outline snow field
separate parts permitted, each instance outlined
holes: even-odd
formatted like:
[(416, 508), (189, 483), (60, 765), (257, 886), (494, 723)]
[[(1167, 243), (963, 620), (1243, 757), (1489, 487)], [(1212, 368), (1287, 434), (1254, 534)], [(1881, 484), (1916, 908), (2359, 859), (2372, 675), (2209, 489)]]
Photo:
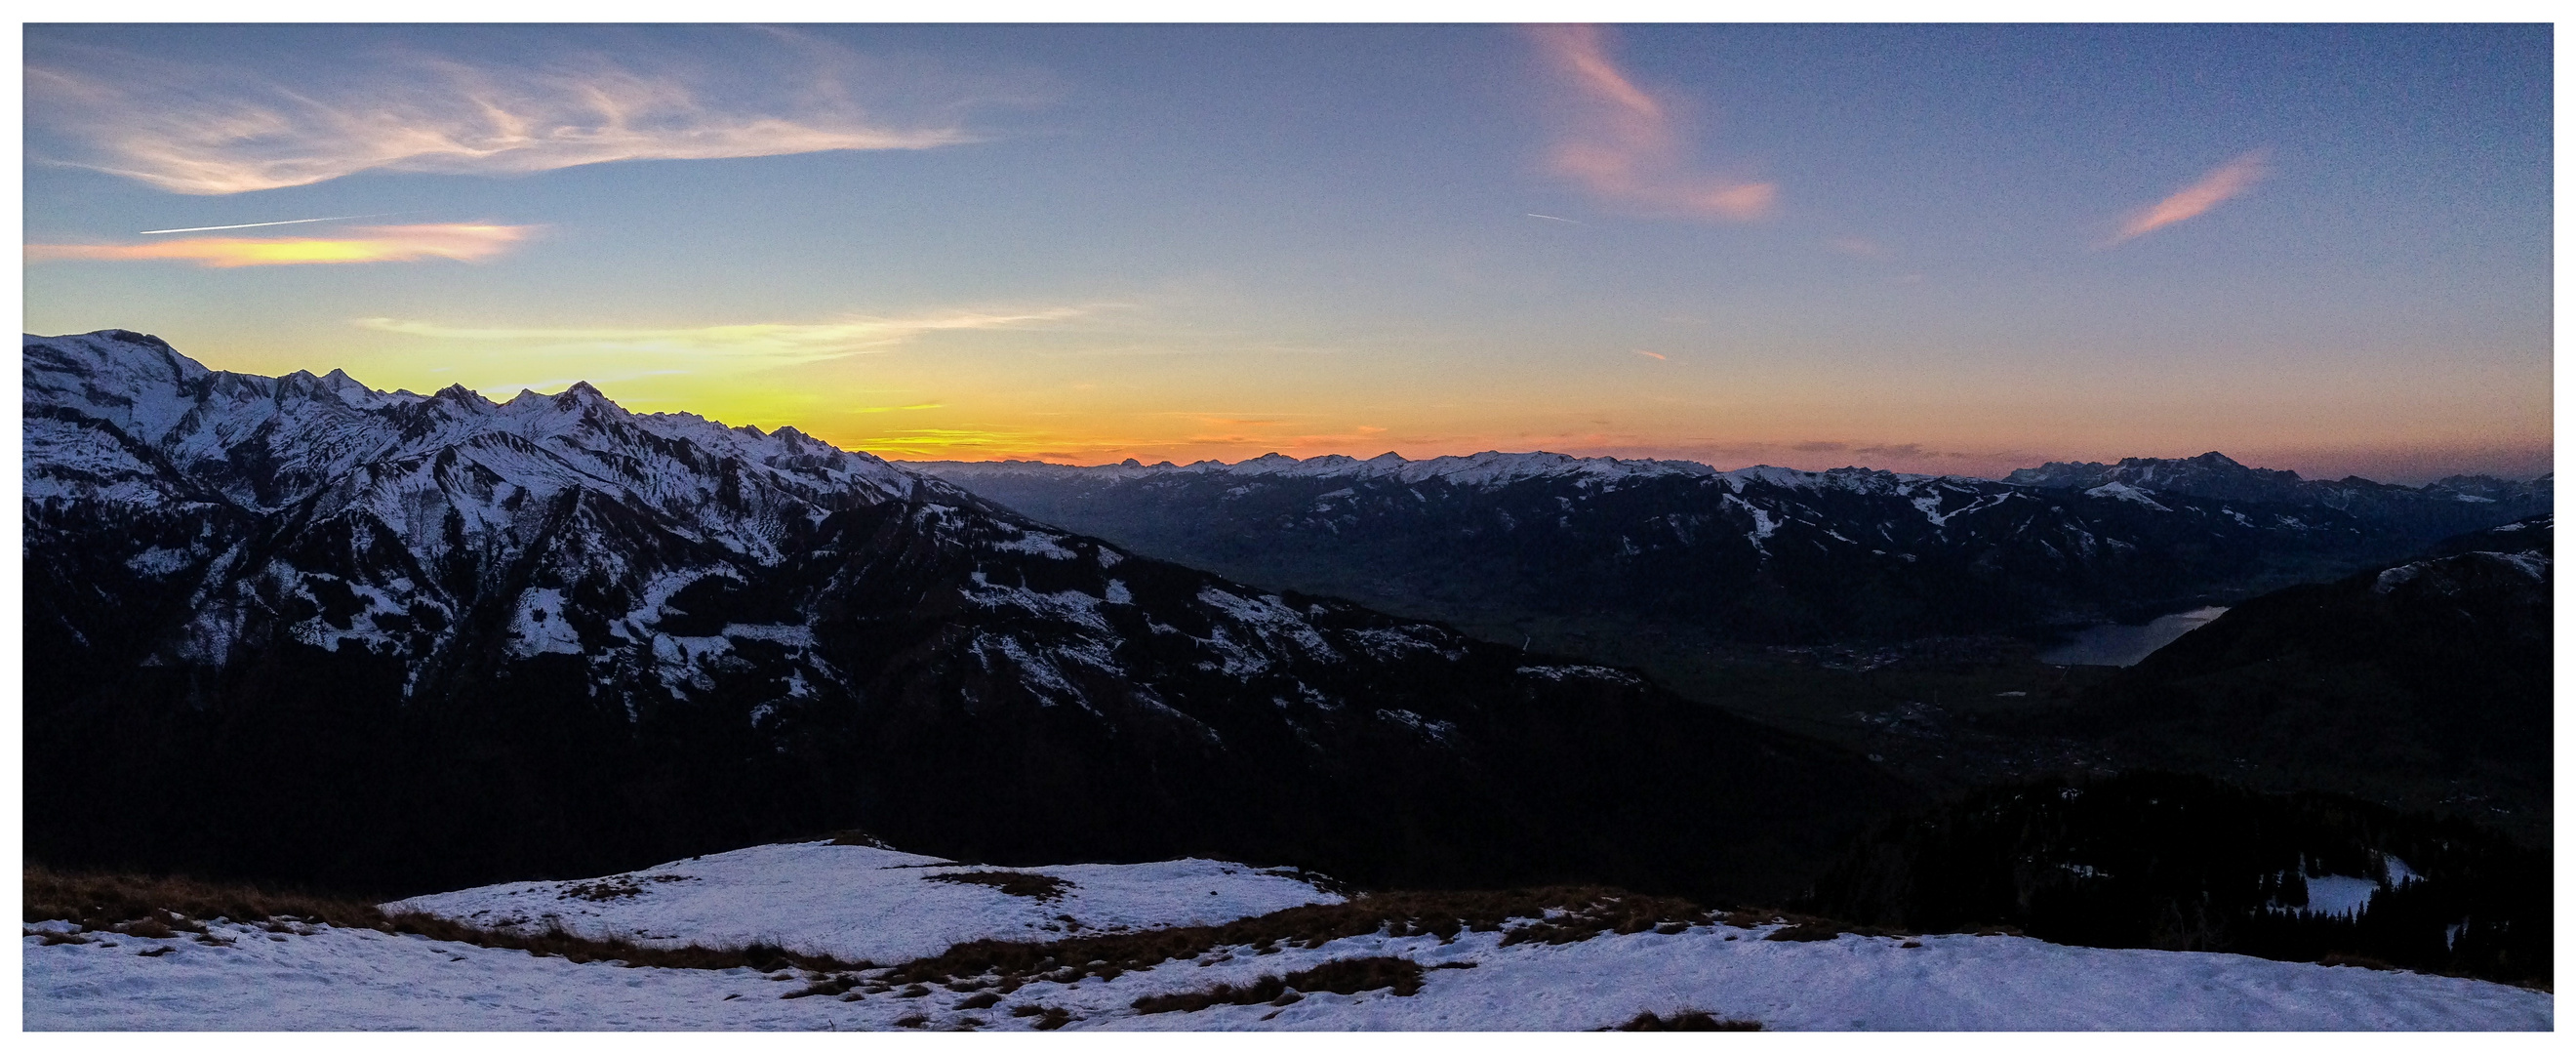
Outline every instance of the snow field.
[[(897, 992), (790, 998), (808, 979), (790, 972), (629, 968), (350, 929), (279, 935), (229, 923), (212, 928), (230, 947), (109, 935), (94, 943), (49, 945), (25, 938), (26, 1026), (31, 1029), (1031, 1029), (1043, 1018), (1011, 1015), (1015, 1007), (1054, 1007), (1072, 1015), (1065, 1029), (1237, 1030), (1591, 1030), (1646, 1013), (1696, 1009), (1781, 1030), (2540, 1030), (2552, 1027), (2550, 994), (2461, 979), (2195, 953), (2072, 948), (2017, 937), (1924, 936), (1910, 949), (1897, 939), (1846, 935), (1830, 941), (1762, 941), (1771, 927), (1700, 926), (1678, 934), (1605, 935), (1577, 943), (1500, 945), (1502, 934), (1465, 932), (1444, 946), (1436, 936), (1359, 936), (1267, 955), (1236, 947), (1103, 980), (1028, 983), (987, 1006), (960, 1007), (990, 997), (934, 987), (910, 999)], [(1418, 995), (1312, 993), (1284, 1007), (1267, 1004), (1145, 1015), (1131, 1009), (1139, 997), (1201, 990), (1376, 954), (1473, 969), (1428, 969)]]
[(214, 924), (208, 930), (232, 946), (208, 946), (187, 935), (161, 941), (110, 934), (93, 943), (44, 946), (36, 935), (24, 938), (24, 1028), (33, 1031), (76, 1030), (712, 1030), (844, 1028), (809, 1000), (779, 1000), (776, 995), (802, 985), (775, 981), (749, 969), (718, 971), (619, 967), (360, 929), (316, 928), (310, 935), (277, 935), (243, 924)]
[[(1840, 937), (1819, 941), (1765, 941), (1776, 926), (1699, 925), (1677, 933), (1603, 934), (1569, 944), (1502, 943), (1506, 933), (1344, 937), (1316, 947), (1222, 948), (1109, 977), (1062, 982), (969, 978), (954, 987), (872, 984), (890, 971), (870, 968), (809, 996), (824, 972), (629, 968), (360, 929), (213, 923), (210, 943), (185, 934), (161, 940), (92, 931), (84, 943), (45, 943), (56, 922), (31, 926), (23, 942), (26, 1027), (37, 1030), (543, 1030), (990, 1029), (1279, 1030), (1592, 1030), (1650, 1013), (1696, 1010), (1781, 1030), (2547, 1030), (2555, 1017), (2550, 993), (2458, 978), (2199, 953), (2078, 948), (2007, 936)], [(1214, 860), (995, 869), (874, 847), (815, 842), (758, 846), (591, 880), (507, 883), (385, 904), (494, 928), (547, 928), (659, 946), (765, 944), (888, 967), (979, 938), (1036, 942), (1165, 926), (1209, 925), (1342, 898), (1304, 879)], [(1142, 1015), (1137, 999), (1251, 985), (1340, 959), (1397, 956), (1426, 967), (1420, 992), (1303, 993), (1289, 1001)], [(1055, 880), (976, 883), (942, 880), (1005, 871)]]
[[(1497, 948), (1501, 935), (1466, 933), (1446, 947), (1435, 937), (1362, 937), (1228, 963), (1230, 976), (1210, 979), (1243, 984), (1260, 973), (1286, 973), (1337, 958), (1390, 953), (1425, 963), (1475, 961), (1475, 969), (1428, 971), (1418, 996), (1314, 994), (1284, 1008), (1220, 1006), (1192, 1013), (1106, 1017), (1068, 1027), (1163, 1029), (1470, 1030), (1591, 1030), (1625, 1021), (1642, 1012), (1706, 1011), (1722, 1019), (1755, 1020), (1772, 1030), (2437, 1030), (2548, 1029), (2553, 1018), (2549, 994), (2464, 979), (2277, 962), (2233, 955), (2067, 947), (2019, 937), (1923, 936), (1909, 949), (1898, 939), (1845, 935), (1831, 941), (1776, 942), (1759, 939), (1776, 927), (1741, 930), (1701, 926), (1680, 934), (1605, 935), (1562, 946), (1529, 943)], [(1169, 966), (1118, 980), (1174, 973)], [(1017, 996), (1044, 998), (1033, 984)]]
[[(816, 842), (758, 846), (591, 880), (506, 883), (384, 904), (390, 912), (420, 911), (487, 928), (543, 930), (551, 921), (585, 937), (628, 939), (647, 946), (771, 944), (801, 952), (887, 965), (930, 956), (969, 940), (1050, 941), (1073, 935), (1166, 926), (1213, 925), (1305, 904), (1338, 903), (1342, 898), (1302, 880), (1233, 863), (1192, 859), (1128, 865), (1089, 864), (1020, 868), (983, 867), (879, 848)], [(1012, 895), (991, 886), (937, 880), (938, 876), (1003, 870), (1048, 876), (1065, 882), (1049, 900)]]

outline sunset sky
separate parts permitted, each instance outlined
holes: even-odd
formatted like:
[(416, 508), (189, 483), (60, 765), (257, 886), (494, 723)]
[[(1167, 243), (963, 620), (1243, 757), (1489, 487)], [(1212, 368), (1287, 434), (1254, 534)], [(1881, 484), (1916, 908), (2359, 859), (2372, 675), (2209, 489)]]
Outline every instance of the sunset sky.
[(340, 368), (376, 388), (554, 391), (587, 379), (624, 405), (804, 431), (885, 457), (1101, 461), (1534, 450), (1989, 475), (2041, 461), (2224, 452), (2253, 464), (2412, 482), (2460, 471), (2547, 472), (2551, 434), (2551, 40), (2549, 27), (1069, 27), (27, 26), (24, 310), (29, 331), (147, 330), (213, 367), (261, 373)]

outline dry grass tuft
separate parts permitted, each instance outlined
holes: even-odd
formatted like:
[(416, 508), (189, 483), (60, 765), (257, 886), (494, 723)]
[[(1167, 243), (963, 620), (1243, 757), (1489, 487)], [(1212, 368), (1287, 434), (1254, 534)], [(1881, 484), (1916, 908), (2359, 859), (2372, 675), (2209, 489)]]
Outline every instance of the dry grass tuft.
[(922, 877), (927, 881), (988, 886), (1008, 895), (1027, 898), (1043, 902), (1050, 902), (1060, 899), (1064, 891), (1073, 885), (1069, 881), (1051, 876), (1022, 872), (992, 870), (928, 875)]
[(648, 876), (620, 875), (571, 885), (564, 888), (560, 896), (602, 902), (640, 896), (645, 890), (644, 882), (661, 884), (693, 880), (687, 876), (667, 875)]
[(1222, 984), (1206, 990), (1140, 998), (1131, 1005), (1141, 1013), (1189, 1012), (1217, 1005), (1288, 1005), (1311, 993), (1355, 994), (1383, 988), (1402, 998), (1420, 992), (1425, 968), (1414, 962), (1396, 957), (1380, 956), (1334, 960), (1285, 976), (1265, 975), (1246, 987)]
[(1286, 980), (1276, 975), (1265, 975), (1249, 985), (1220, 984), (1204, 990), (1143, 997), (1134, 1001), (1132, 1006), (1141, 1013), (1193, 1012), (1217, 1005), (1252, 1005), (1280, 1001), (1287, 990)]
[(1681, 1010), (1668, 1017), (1644, 1011), (1628, 1021), (1603, 1031), (1762, 1031), (1763, 1027), (1758, 1021), (1719, 1019), (1706, 1012), (1691, 1010)]
[(1056, 1030), (1074, 1019), (1070, 1012), (1061, 1008), (1035, 1005), (1025, 1005), (1013, 1008), (1012, 1015), (1016, 1017), (1036, 1016), (1040, 1019), (1031, 1027), (1037, 1030)]
[(23, 869), (22, 918), (29, 922), (56, 920), (75, 922), (85, 930), (131, 932), (130, 925), (149, 924), (204, 933), (203, 919), (226, 918), (237, 922), (319, 923), (337, 926), (376, 928), (385, 916), (374, 905), (347, 899), (265, 890), (247, 886), (204, 882), (180, 877), (154, 877), (120, 874), (65, 873), (31, 863)]
[(1668, 926), (1706, 924), (1712, 916), (1704, 909), (1680, 899), (1642, 896), (1604, 887), (1552, 887), (1526, 890), (1450, 892), (1387, 892), (1364, 894), (1342, 904), (1302, 906), (1218, 925), (1081, 936), (1048, 943), (979, 941), (958, 944), (942, 954), (897, 966), (886, 978), (894, 983), (950, 983), (969, 979), (981, 985), (1044, 980), (1063, 984), (1091, 976), (1109, 978), (1169, 961), (1192, 959), (1218, 948), (1249, 948), (1259, 954), (1275, 953), (1284, 947), (1319, 948), (1331, 940), (1383, 932), (1393, 936), (1435, 935), (1447, 942), (1461, 932), (1504, 932), (1503, 943), (1571, 943), (1607, 933), (1636, 933)]

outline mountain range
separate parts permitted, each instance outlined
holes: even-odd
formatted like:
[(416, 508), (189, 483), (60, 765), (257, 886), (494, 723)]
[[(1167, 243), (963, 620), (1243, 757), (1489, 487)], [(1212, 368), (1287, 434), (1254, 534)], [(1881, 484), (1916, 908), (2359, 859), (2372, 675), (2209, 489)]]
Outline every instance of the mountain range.
[[(912, 466), (1033, 517), (1253, 583), (1336, 595), (1514, 640), (1569, 622), (1601, 622), (1593, 637), (1694, 632), (1710, 639), (1772, 645), (1863, 643), (1988, 632), (2041, 637), (2056, 629), (2220, 604), (2409, 554), (2439, 539), (2548, 510), (2553, 481), (2457, 477), (2421, 487), (2301, 480), (2295, 473), (2249, 468), (2215, 452), (2188, 459), (2128, 459), (2116, 465), (2053, 463), (1997, 480), (1846, 468), (1818, 473), (1760, 466), (1724, 472), (1699, 463), (1493, 453), (1431, 459), (1266, 456), (1241, 462), (1078, 467), (1026, 462), (919, 462)], [(1555, 642), (1582, 650), (1580, 633)]]
[(31, 857), (410, 892), (528, 876), (588, 874), (842, 827), (961, 860), (1145, 860), (1192, 854), (1321, 868), (1359, 882), (1450, 886), (1576, 880), (1714, 897), (1782, 895), (1865, 821), (1909, 800), (1905, 787), (1859, 756), (1683, 700), (1628, 671), (1530, 653), (1336, 599), (1246, 586), (1031, 520), (944, 481), (800, 435), (622, 409), (588, 386), (494, 402), (458, 386), (427, 395), (372, 390), (339, 373), (268, 378), (206, 369), (152, 336), (116, 330), (24, 341), (27, 821)]

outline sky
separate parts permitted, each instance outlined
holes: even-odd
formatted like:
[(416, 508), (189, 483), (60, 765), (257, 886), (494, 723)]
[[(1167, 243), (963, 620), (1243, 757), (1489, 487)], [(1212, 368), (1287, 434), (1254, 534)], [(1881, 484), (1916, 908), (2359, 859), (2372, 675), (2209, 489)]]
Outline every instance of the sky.
[(1522, 451), (1990, 475), (2041, 462), (2224, 452), (2250, 464), (2393, 481), (2548, 471), (2551, 439), (2551, 43), (2548, 26), (256, 26), (26, 26), (25, 323), (30, 333), (145, 330), (212, 367), (264, 374), (340, 369), (379, 389), (553, 392), (585, 379), (625, 406), (805, 432), (894, 459), (1039, 458), (1057, 462)]

